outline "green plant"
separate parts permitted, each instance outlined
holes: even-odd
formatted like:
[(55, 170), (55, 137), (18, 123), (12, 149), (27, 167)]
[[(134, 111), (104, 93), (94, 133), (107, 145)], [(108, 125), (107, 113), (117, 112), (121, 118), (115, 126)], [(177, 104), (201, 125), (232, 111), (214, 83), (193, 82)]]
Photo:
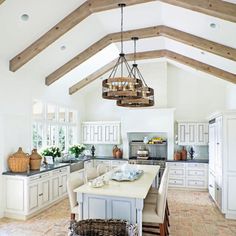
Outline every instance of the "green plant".
[(73, 144), (70, 148), (69, 146), (69, 151), (70, 153), (75, 155), (75, 157), (77, 157), (85, 150), (86, 146), (82, 144), (78, 144), (74, 145)]
[(52, 156), (53, 158), (58, 157), (62, 156), (61, 155), (61, 149), (60, 151), (59, 147), (53, 146), (49, 146), (51, 147), (48, 147), (44, 149), (41, 151), (41, 155), (46, 156)]

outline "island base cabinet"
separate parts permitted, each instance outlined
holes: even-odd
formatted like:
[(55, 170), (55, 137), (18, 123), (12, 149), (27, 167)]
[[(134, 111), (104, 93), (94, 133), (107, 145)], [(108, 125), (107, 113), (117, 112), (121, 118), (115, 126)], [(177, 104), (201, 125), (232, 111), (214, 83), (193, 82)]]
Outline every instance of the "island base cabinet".
[(83, 208), (83, 215), (84, 216), (80, 215), (81, 219), (115, 219), (122, 219), (132, 223), (136, 223), (136, 199), (130, 198), (114, 197), (85, 194), (86, 195), (80, 194), (81, 198), (83, 199), (83, 203), (81, 204)]
[(55, 170), (46, 172), (41, 174), (37, 174), (29, 177), (25, 176), (13, 175), (4, 175), (4, 193), (5, 208), (4, 213), (6, 217), (24, 220), (32, 216), (46, 208), (51, 205), (60, 200), (67, 194), (66, 185), (67, 178), (70, 172), (69, 167), (65, 167)]

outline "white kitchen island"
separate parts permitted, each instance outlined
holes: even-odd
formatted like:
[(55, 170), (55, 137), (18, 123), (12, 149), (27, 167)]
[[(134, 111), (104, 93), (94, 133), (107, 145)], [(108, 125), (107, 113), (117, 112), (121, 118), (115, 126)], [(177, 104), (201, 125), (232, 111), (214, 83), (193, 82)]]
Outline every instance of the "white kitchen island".
[[(74, 190), (77, 194), (77, 198), (79, 205), (79, 220), (86, 219), (122, 219), (126, 220), (131, 223), (137, 223), (139, 228), (139, 235), (142, 235), (142, 211), (144, 203), (144, 200), (154, 180), (157, 178), (160, 166), (156, 165), (137, 165), (137, 168), (144, 171), (143, 175), (138, 179), (134, 181), (130, 182), (129, 181), (121, 182), (110, 180), (108, 185), (105, 185), (99, 188), (93, 188), (87, 183)], [(107, 173), (109, 176), (110, 172)]]

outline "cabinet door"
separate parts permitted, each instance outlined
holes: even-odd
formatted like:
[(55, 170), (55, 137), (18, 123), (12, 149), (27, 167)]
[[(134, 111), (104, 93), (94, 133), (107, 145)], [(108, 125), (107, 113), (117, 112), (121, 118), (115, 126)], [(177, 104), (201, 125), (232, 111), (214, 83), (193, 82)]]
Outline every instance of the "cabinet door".
[(184, 135), (188, 136), (186, 137), (187, 141), (188, 144), (193, 145), (195, 144), (197, 140), (197, 136), (196, 123), (188, 123), (187, 126), (187, 133)]
[(30, 211), (34, 210), (38, 208), (40, 204), (39, 203), (39, 184), (40, 183), (36, 182), (30, 185), (29, 186), (29, 211)]
[(218, 117), (217, 119), (216, 117), (216, 155), (215, 166), (215, 170), (216, 182), (221, 188), (222, 186), (222, 117)]
[(104, 143), (111, 144), (119, 144), (120, 142), (120, 127), (119, 123), (109, 123), (111, 124), (107, 123), (109, 124), (104, 124), (103, 129), (104, 127)]
[(187, 131), (187, 124), (185, 123), (179, 123), (178, 126), (178, 144), (181, 145), (185, 145), (187, 142), (187, 135), (186, 137)]
[(67, 193), (67, 183), (66, 185), (67, 181), (67, 174), (62, 174), (60, 177), (60, 186), (59, 184), (60, 190), (60, 195), (63, 195)]
[(40, 185), (40, 191), (39, 196), (41, 197), (40, 200), (40, 204), (43, 205), (47, 205), (50, 201), (50, 180), (48, 179), (44, 180), (43, 180)]
[(215, 202), (215, 177), (213, 173), (211, 171), (209, 174), (209, 185), (208, 190), (209, 188), (209, 193)]
[(58, 176), (56, 176), (52, 178), (52, 200), (56, 200), (60, 195), (59, 189), (60, 181), (60, 177)]
[(215, 169), (216, 153), (216, 124), (214, 123), (210, 124), (209, 125), (209, 170), (213, 171), (215, 174)]
[(199, 145), (208, 145), (208, 124), (206, 123), (197, 123), (196, 125), (197, 137), (196, 144)]
[(103, 126), (100, 124), (93, 124), (91, 125), (90, 126), (90, 139), (92, 142), (93, 143), (102, 143), (103, 141)]
[(82, 127), (82, 141), (84, 144), (88, 144), (91, 143), (90, 140), (90, 126), (86, 124), (83, 124)]

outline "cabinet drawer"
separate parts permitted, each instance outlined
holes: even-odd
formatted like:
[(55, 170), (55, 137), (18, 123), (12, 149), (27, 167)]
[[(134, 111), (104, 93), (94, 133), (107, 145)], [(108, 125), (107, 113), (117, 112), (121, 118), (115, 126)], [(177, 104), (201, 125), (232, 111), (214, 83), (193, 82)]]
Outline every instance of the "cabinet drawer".
[(169, 180), (169, 184), (170, 186), (183, 187), (185, 186), (185, 182), (184, 179), (176, 179), (170, 178)]
[(52, 176), (64, 173), (67, 173), (68, 172), (68, 168), (66, 167), (62, 167), (64, 168), (60, 168), (52, 171), (52, 175), (54, 175)]
[(188, 163), (187, 166), (188, 169), (192, 169), (196, 168), (199, 169), (203, 169), (207, 168), (208, 164), (202, 163)]
[(187, 170), (187, 176), (190, 177), (206, 177), (206, 171), (204, 170)]
[(165, 163), (168, 164), (166, 165), (172, 168), (173, 166), (173, 168), (177, 167), (181, 167), (184, 168), (185, 167), (184, 163), (170, 162)]
[(95, 163), (95, 165), (103, 164), (109, 166), (110, 164), (110, 160), (96, 160)]
[(30, 183), (35, 181), (47, 178), (50, 176), (50, 173), (48, 172), (40, 174), (39, 174), (32, 176), (29, 177), (29, 181)]
[(188, 181), (187, 179), (187, 187), (192, 187), (195, 188), (193, 187), (200, 188), (205, 188), (206, 186), (206, 181), (204, 180), (193, 180), (189, 179)]
[(173, 168), (174, 169), (170, 169), (169, 174), (171, 176), (184, 176), (185, 174), (185, 169), (181, 169)]

